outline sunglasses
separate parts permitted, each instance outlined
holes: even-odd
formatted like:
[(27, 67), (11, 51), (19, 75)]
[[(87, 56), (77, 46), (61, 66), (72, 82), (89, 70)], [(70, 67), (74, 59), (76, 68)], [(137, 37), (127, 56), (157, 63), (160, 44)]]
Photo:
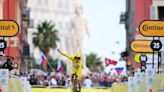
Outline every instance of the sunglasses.
[(76, 59), (80, 59), (80, 57), (73, 57)]

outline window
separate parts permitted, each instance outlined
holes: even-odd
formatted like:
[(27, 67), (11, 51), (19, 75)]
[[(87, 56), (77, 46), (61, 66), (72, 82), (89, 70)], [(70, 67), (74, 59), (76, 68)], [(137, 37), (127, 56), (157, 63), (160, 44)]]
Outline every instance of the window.
[(57, 2), (58, 6), (58, 8), (61, 8), (62, 6), (62, 0), (58, 0)]
[(70, 8), (69, 7), (69, 3), (68, 0), (62, 0), (63, 7), (66, 9)]
[(63, 28), (63, 26), (61, 22), (59, 22), (58, 27), (61, 31)]
[(164, 7), (158, 7), (158, 18), (164, 20)]

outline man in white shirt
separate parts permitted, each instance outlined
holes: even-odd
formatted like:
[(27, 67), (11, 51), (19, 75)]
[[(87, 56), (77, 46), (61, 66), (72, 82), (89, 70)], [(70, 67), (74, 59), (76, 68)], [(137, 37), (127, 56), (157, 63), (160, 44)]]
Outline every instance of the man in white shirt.
[(57, 82), (54, 76), (50, 78), (52, 79), (50, 81), (52, 86), (57, 86)]
[(70, 87), (71, 85), (71, 79), (69, 75), (67, 75), (65, 81), (65, 87)]
[(88, 76), (84, 79), (83, 84), (83, 86), (86, 88), (92, 88), (92, 84), (93, 86), (91, 79), (90, 80)]

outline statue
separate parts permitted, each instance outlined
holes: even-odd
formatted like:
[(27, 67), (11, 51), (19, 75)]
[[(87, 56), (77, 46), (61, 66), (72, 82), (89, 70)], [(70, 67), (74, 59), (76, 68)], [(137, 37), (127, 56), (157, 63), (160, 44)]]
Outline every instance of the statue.
[(74, 54), (78, 52), (80, 52), (82, 56), (83, 66), (85, 72), (87, 70), (85, 69), (89, 70), (87, 69), (86, 65), (86, 61), (84, 53), (84, 49), (83, 44), (84, 35), (87, 34), (90, 39), (90, 34), (88, 28), (87, 20), (82, 16), (83, 10), (84, 9), (80, 6), (81, 7), (77, 7), (75, 10), (75, 12), (76, 16), (72, 19), (71, 24), (71, 28), (72, 34), (73, 40), (72, 38), (73, 42), (72, 41), (73, 45), (73, 52)]

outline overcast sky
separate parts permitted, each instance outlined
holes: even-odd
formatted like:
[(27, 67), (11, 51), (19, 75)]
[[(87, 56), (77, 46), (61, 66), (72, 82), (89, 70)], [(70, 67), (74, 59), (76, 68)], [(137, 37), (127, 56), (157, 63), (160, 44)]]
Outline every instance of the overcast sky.
[(91, 33), (91, 39), (88, 39), (86, 35), (85, 38), (86, 36), (84, 43), (85, 41), (85, 51), (87, 54), (91, 52), (93, 52), (97, 54), (99, 56), (103, 58), (106, 57), (117, 60), (120, 58), (120, 52), (124, 51), (125, 49), (125, 28), (123, 24), (120, 25), (119, 22), (120, 17), (120, 13), (125, 11), (125, 0), (80, 0), (81, 3), (84, 8), (84, 15), (87, 19), (89, 23), (89, 29)]

